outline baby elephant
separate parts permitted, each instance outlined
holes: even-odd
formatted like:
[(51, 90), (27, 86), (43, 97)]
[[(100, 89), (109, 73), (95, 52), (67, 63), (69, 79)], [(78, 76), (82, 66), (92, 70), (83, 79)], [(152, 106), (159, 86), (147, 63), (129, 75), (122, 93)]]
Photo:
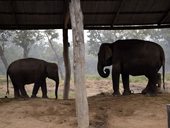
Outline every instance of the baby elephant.
[(27, 58), (25, 59), (16, 60), (10, 64), (7, 70), (7, 93), (9, 93), (8, 80), (8, 74), (12, 82), (14, 89), (14, 97), (16, 98), (21, 97), (25, 97), (23, 98), (29, 97), (26, 92), (25, 88), (25, 84), (29, 84), (34, 83), (34, 87), (32, 92), (32, 96), (30, 97), (36, 97), (36, 95), (40, 86), (41, 86), (42, 92), (42, 97), (44, 98), (48, 98), (47, 93), (46, 79), (47, 77), (55, 81), (56, 82), (55, 95), (57, 99), (57, 95), (59, 82), (58, 68), (57, 64), (53, 63), (50, 63), (43, 60), (32, 58)]

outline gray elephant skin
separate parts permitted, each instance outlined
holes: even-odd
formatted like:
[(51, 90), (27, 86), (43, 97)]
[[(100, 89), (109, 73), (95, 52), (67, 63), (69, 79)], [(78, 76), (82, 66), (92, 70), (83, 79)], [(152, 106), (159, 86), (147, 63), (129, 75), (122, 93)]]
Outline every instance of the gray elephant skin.
[(32, 58), (27, 58), (25, 59), (20, 59), (15, 61), (10, 64), (7, 70), (7, 94), (9, 91), (9, 87), (8, 76), (9, 76), (13, 85), (14, 89), (14, 96), (15, 98), (24, 97), (29, 97), (25, 89), (25, 84), (29, 84), (34, 83), (34, 87), (32, 92), (32, 96), (30, 97), (36, 97), (39, 87), (41, 87), (42, 91), (42, 96), (43, 98), (47, 98), (47, 92), (46, 79), (47, 77), (55, 81), (56, 85), (55, 92), (56, 99), (57, 97), (57, 95), (59, 83), (58, 68), (57, 64), (53, 63), (50, 63), (43, 60)]
[(156, 84), (158, 84), (158, 77), (159, 73), (158, 72), (161, 67), (162, 67), (163, 80), (163, 85), (164, 87), (165, 67), (165, 57), (164, 52), (161, 46), (153, 42), (141, 40), (134, 39), (131, 39), (127, 40), (119, 40), (113, 43), (103, 43), (100, 47), (98, 55), (98, 60), (97, 69), (100, 76), (104, 78), (108, 77), (110, 73), (110, 70), (105, 66), (111, 66), (112, 64), (112, 77), (113, 91), (114, 91), (113, 95), (120, 95), (119, 88), (119, 83), (120, 73), (122, 77), (122, 81), (124, 90), (123, 95), (127, 95), (131, 94), (131, 92), (129, 86), (129, 75), (136, 76), (141, 75), (145, 75), (148, 79), (148, 83), (146, 87), (142, 92), (144, 94), (148, 94), (155, 95), (157, 92)]

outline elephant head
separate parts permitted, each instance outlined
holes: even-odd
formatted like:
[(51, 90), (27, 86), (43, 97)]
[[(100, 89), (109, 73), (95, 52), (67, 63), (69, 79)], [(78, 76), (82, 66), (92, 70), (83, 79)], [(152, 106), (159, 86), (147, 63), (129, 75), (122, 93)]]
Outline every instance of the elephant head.
[(47, 72), (47, 77), (55, 81), (56, 82), (55, 95), (57, 99), (57, 95), (59, 82), (58, 68), (57, 64), (53, 63), (49, 63), (47, 62), (46, 70)]
[(103, 43), (100, 47), (98, 55), (98, 60), (97, 69), (100, 76), (105, 78), (109, 76), (110, 72), (111, 71), (107, 68), (104, 67), (106, 66), (110, 66), (112, 63), (112, 47), (111, 47), (112, 45), (107, 43)]

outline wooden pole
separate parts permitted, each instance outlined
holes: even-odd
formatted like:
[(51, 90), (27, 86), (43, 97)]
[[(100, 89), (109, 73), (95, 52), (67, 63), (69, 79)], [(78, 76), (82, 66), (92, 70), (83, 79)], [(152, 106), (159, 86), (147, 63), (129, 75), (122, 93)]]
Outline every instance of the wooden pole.
[(74, 70), (74, 80), (76, 95), (76, 113), (78, 121), (78, 128), (88, 128), (89, 126), (89, 113), (88, 106), (86, 89), (85, 82), (85, 67), (84, 69), (85, 61), (85, 50), (84, 37), (83, 22), (83, 18), (82, 11), (80, 5), (80, 0), (71, 0), (69, 7), (70, 13), (71, 21), (73, 36), (73, 48), (74, 60), (73, 64)]
[(64, 86), (63, 99), (68, 99), (69, 95), (70, 83), (71, 73), (71, 69), (69, 55), (69, 51), (68, 36), (68, 29), (65, 29), (64, 27), (63, 32), (63, 46), (64, 44), (63, 51), (64, 60), (65, 68), (65, 75)]
[(170, 128), (170, 104), (167, 104), (167, 111), (168, 123), (168, 128)]
[(63, 32), (63, 53), (64, 59), (65, 71), (65, 75), (64, 86), (63, 99), (68, 99), (69, 95), (70, 83), (71, 73), (71, 69), (69, 55), (69, 49), (68, 34), (68, 30), (67, 26), (70, 18), (69, 11), (69, 4), (68, 0), (64, 0), (64, 17), (63, 21), (64, 19), (63, 23), (64, 21)]

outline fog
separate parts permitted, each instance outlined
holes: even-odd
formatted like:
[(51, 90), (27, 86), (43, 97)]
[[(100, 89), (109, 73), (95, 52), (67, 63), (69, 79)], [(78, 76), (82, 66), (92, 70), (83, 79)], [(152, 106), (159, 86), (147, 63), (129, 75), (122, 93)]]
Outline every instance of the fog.
[[(60, 30), (28, 30), (23, 31), (21, 30), (9, 31), (5, 30), (1, 30), (0, 33), (0, 57), (1, 55), (0, 64), (0, 73), (1, 75), (5, 75), (6, 71), (5, 67), (15, 60), (30, 57), (42, 59), (50, 62), (54, 62), (58, 64), (60, 66), (63, 73), (64, 74), (63, 50), (62, 35), (62, 31)], [(110, 43), (115, 41), (119, 39), (124, 39), (135, 38), (154, 41), (162, 46), (165, 52), (166, 58), (166, 72), (170, 71), (170, 33), (168, 29), (158, 30), (142, 30), (124, 31), (118, 30), (120, 31), (87, 31), (89, 30), (84, 31), (85, 47), (85, 57), (86, 63), (85, 68), (87, 76), (88, 75), (98, 75), (96, 67), (97, 67), (97, 55), (99, 46), (104, 42)], [(73, 47), (71, 30), (69, 30), (69, 41), (70, 45), (69, 49), (69, 53), (71, 64), (72, 66), (73, 54)], [(6, 61), (7, 64), (3, 63)]]

